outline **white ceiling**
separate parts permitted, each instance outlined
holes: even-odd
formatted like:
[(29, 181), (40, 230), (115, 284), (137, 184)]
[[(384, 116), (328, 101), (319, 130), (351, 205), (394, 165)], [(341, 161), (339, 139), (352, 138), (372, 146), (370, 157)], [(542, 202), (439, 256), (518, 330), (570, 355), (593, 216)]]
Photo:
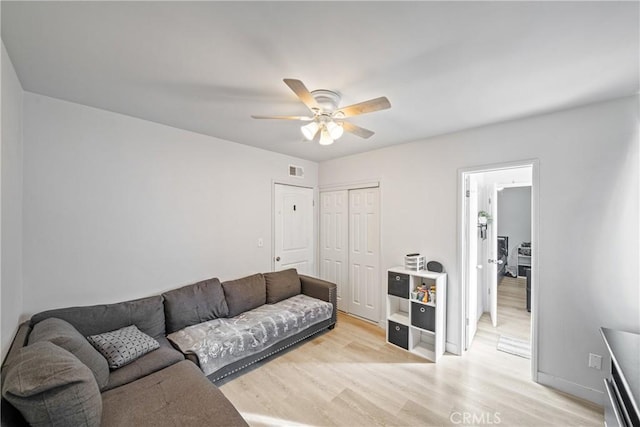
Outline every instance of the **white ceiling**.
[[(637, 93), (639, 88), (639, 2), (176, 2), (2, 2), (2, 38), (26, 90), (315, 161), (320, 161), (463, 129)], [(310, 90), (324, 88), (342, 93), (342, 106), (385, 95), (391, 100), (392, 109), (354, 118), (351, 122), (377, 132), (369, 141), (347, 134), (330, 147), (302, 141), (298, 122), (251, 120), (250, 115), (307, 114), (306, 108), (282, 81), (284, 77), (301, 79)]]

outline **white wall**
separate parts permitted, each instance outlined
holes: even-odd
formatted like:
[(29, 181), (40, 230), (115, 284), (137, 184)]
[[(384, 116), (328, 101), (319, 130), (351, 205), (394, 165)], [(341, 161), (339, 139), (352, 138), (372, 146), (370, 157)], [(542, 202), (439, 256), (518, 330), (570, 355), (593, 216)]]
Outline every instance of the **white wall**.
[[(510, 187), (498, 192), (498, 235), (509, 237), (509, 262), (512, 263), (511, 255), (517, 253), (517, 248), (520, 243), (525, 242), (531, 242), (531, 187)], [(517, 256), (514, 255), (514, 266), (517, 261)]]
[(440, 259), (449, 275), (448, 342), (460, 345), (460, 285), (457, 267), (457, 177), (460, 168), (537, 158), (540, 165), (539, 211), (540, 215), (539, 241), (539, 363), (540, 381), (595, 400), (600, 398), (604, 373), (587, 368), (588, 352), (607, 354), (597, 328), (604, 326), (640, 332), (638, 270), (639, 167), (638, 156), (638, 96), (577, 108), (576, 109), (489, 126), (320, 163), (319, 173), (320, 186), (380, 177), (382, 184), (382, 269), (401, 264), (403, 255), (409, 250), (418, 250), (429, 259)]
[(1, 63), (1, 102), (2, 106), (1, 117), (1, 197), (1, 251), (0, 278), (1, 290), (0, 294), (1, 304), (1, 357), (4, 358), (18, 326), (23, 304), (22, 283), (22, 140), (23, 90), (10, 59), (2, 42)]
[[(55, 307), (120, 301), (149, 295), (214, 276), (224, 280), (271, 269), (272, 180), (311, 186), (317, 185), (317, 164), (130, 117), (26, 92), (24, 127), (24, 311), (28, 314)], [(288, 178), (289, 163), (305, 167), (305, 179)], [(257, 248), (258, 238), (264, 238), (264, 248)]]

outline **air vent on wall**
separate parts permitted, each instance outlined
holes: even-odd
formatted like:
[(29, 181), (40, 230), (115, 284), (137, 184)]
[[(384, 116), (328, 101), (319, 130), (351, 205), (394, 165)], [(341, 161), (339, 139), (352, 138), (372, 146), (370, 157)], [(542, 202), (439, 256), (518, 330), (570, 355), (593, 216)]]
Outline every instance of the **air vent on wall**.
[(302, 167), (291, 165), (289, 165), (289, 176), (300, 177), (301, 179), (304, 175), (304, 171)]

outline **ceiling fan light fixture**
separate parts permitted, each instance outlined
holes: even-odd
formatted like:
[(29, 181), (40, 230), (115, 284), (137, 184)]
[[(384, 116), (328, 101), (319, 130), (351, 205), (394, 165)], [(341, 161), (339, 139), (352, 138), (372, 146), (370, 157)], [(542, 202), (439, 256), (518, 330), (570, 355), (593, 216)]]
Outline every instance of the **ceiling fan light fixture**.
[(337, 122), (332, 121), (328, 123), (327, 123), (326, 127), (328, 132), (333, 140), (337, 140), (338, 139), (343, 135), (344, 131), (342, 125), (335, 123)]
[(362, 138), (367, 139), (374, 135), (373, 131), (358, 126), (345, 119), (363, 114), (370, 113), (391, 108), (389, 100), (384, 96), (343, 107), (339, 107), (341, 97), (339, 93), (333, 91), (322, 89), (315, 90), (310, 92), (301, 80), (285, 78), (284, 82), (295, 94), (302, 103), (313, 113), (313, 117), (303, 116), (275, 116), (251, 115), (255, 119), (274, 119), (307, 121), (311, 122), (300, 128), (305, 139), (309, 141), (319, 140), (320, 145), (329, 145), (341, 137), (345, 131)]
[(320, 145), (329, 145), (333, 144), (334, 140), (331, 136), (329, 132), (326, 128), (327, 127), (323, 127), (321, 130), (321, 134), (319, 142)]
[(314, 121), (310, 123), (301, 127), (301, 131), (306, 140), (312, 141), (319, 129), (319, 126), (317, 122)]

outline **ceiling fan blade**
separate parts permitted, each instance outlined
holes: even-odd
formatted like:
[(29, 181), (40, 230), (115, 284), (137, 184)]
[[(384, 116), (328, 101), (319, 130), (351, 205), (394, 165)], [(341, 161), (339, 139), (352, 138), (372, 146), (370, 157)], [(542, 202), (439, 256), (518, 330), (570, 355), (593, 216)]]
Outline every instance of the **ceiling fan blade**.
[(341, 113), (343, 117), (349, 117), (358, 115), (377, 111), (387, 109), (391, 107), (389, 100), (385, 97), (380, 97), (366, 101), (341, 108), (336, 111), (336, 114)]
[(271, 116), (255, 115), (250, 116), (255, 119), (271, 119), (290, 120), (309, 121), (313, 121), (313, 117), (301, 116)]
[(342, 126), (344, 130), (365, 139), (370, 137), (375, 134), (374, 133), (373, 131), (360, 127), (348, 122), (342, 122)]
[(320, 108), (315, 99), (310, 92), (302, 82), (302, 81), (294, 79), (283, 79), (284, 83), (292, 90), (307, 107), (313, 111), (321, 109)]

